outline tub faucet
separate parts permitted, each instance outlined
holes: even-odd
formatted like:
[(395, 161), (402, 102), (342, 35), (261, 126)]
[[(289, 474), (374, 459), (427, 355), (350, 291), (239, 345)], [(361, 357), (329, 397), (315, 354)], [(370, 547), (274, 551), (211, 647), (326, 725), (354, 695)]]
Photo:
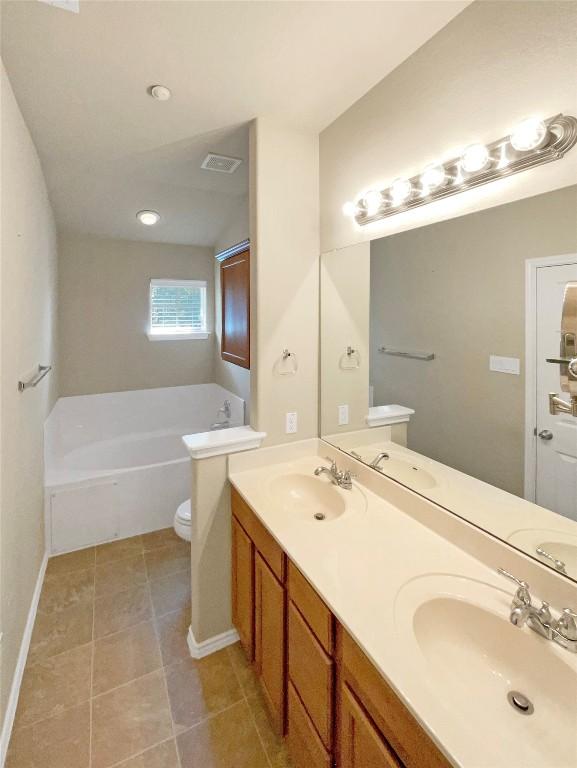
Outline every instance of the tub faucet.
[(224, 402), (222, 407), (218, 409), (217, 415), (217, 419), (210, 427), (211, 431), (226, 429), (230, 427), (231, 407), (231, 402), (227, 398)]

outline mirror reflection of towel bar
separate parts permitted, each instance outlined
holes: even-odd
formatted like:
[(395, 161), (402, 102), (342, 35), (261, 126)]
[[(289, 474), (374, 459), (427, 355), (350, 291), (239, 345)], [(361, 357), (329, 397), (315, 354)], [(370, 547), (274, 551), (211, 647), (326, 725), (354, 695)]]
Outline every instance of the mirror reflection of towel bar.
[(421, 360), (430, 361), (435, 358), (435, 354), (431, 352), (413, 351), (383, 346), (378, 347), (379, 352), (389, 355)]
[(41, 380), (50, 372), (52, 366), (48, 365), (46, 366), (38, 365), (38, 369), (36, 374), (32, 378), (25, 382), (20, 380), (18, 383), (18, 391), (21, 392), (25, 391), (27, 389), (36, 387)]

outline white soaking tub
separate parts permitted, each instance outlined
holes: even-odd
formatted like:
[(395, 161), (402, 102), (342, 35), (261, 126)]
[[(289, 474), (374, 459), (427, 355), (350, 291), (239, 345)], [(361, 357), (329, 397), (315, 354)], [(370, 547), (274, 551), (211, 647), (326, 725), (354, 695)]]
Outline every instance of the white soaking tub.
[(52, 555), (171, 526), (176, 508), (181, 502), (190, 497), (190, 459), (181, 439), (182, 435), (208, 431), (213, 423), (225, 417), (219, 411), (227, 399), (231, 405), (230, 427), (244, 425), (244, 401), (216, 384), (197, 385), (59, 398), (45, 425), (45, 498), (47, 549)]

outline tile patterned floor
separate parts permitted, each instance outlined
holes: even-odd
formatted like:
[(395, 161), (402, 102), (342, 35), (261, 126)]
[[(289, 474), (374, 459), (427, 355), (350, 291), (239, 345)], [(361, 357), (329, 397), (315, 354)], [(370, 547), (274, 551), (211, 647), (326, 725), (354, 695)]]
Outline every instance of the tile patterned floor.
[(252, 671), (237, 644), (196, 662), (190, 658), (186, 642), (190, 611), (190, 546), (176, 537), (172, 528), (53, 558), (49, 561), (22, 686), (6, 768), (291, 768), (283, 743), (273, 733)]

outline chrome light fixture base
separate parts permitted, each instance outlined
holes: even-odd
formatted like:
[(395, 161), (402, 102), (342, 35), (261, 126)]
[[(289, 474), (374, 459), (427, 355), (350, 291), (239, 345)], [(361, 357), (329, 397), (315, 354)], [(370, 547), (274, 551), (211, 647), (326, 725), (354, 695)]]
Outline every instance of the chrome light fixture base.
[(466, 172), (462, 167), (462, 158), (458, 157), (438, 164), (445, 169), (446, 182), (437, 188), (431, 189), (424, 187), (421, 181), (422, 172), (408, 179), (412, 186), (411, 196), (405, 201), (399, 204), (394, 204), (388, 189), (380, 190), (383, 201), (378, 210), (369, 214), (362, 199), (355, 204), (357, 213), (353, 218), (359, 225), (363, 226), (430, 203), (488, 183), (562, 158), (577, 142), (577, 121), (576, 117), (559, 114), (544, 121), (549, 137), (546, 145), (525, 151), (514, 150), (509, 135), (487, 145), (490, 160), (487, 167), (475, 172)]

